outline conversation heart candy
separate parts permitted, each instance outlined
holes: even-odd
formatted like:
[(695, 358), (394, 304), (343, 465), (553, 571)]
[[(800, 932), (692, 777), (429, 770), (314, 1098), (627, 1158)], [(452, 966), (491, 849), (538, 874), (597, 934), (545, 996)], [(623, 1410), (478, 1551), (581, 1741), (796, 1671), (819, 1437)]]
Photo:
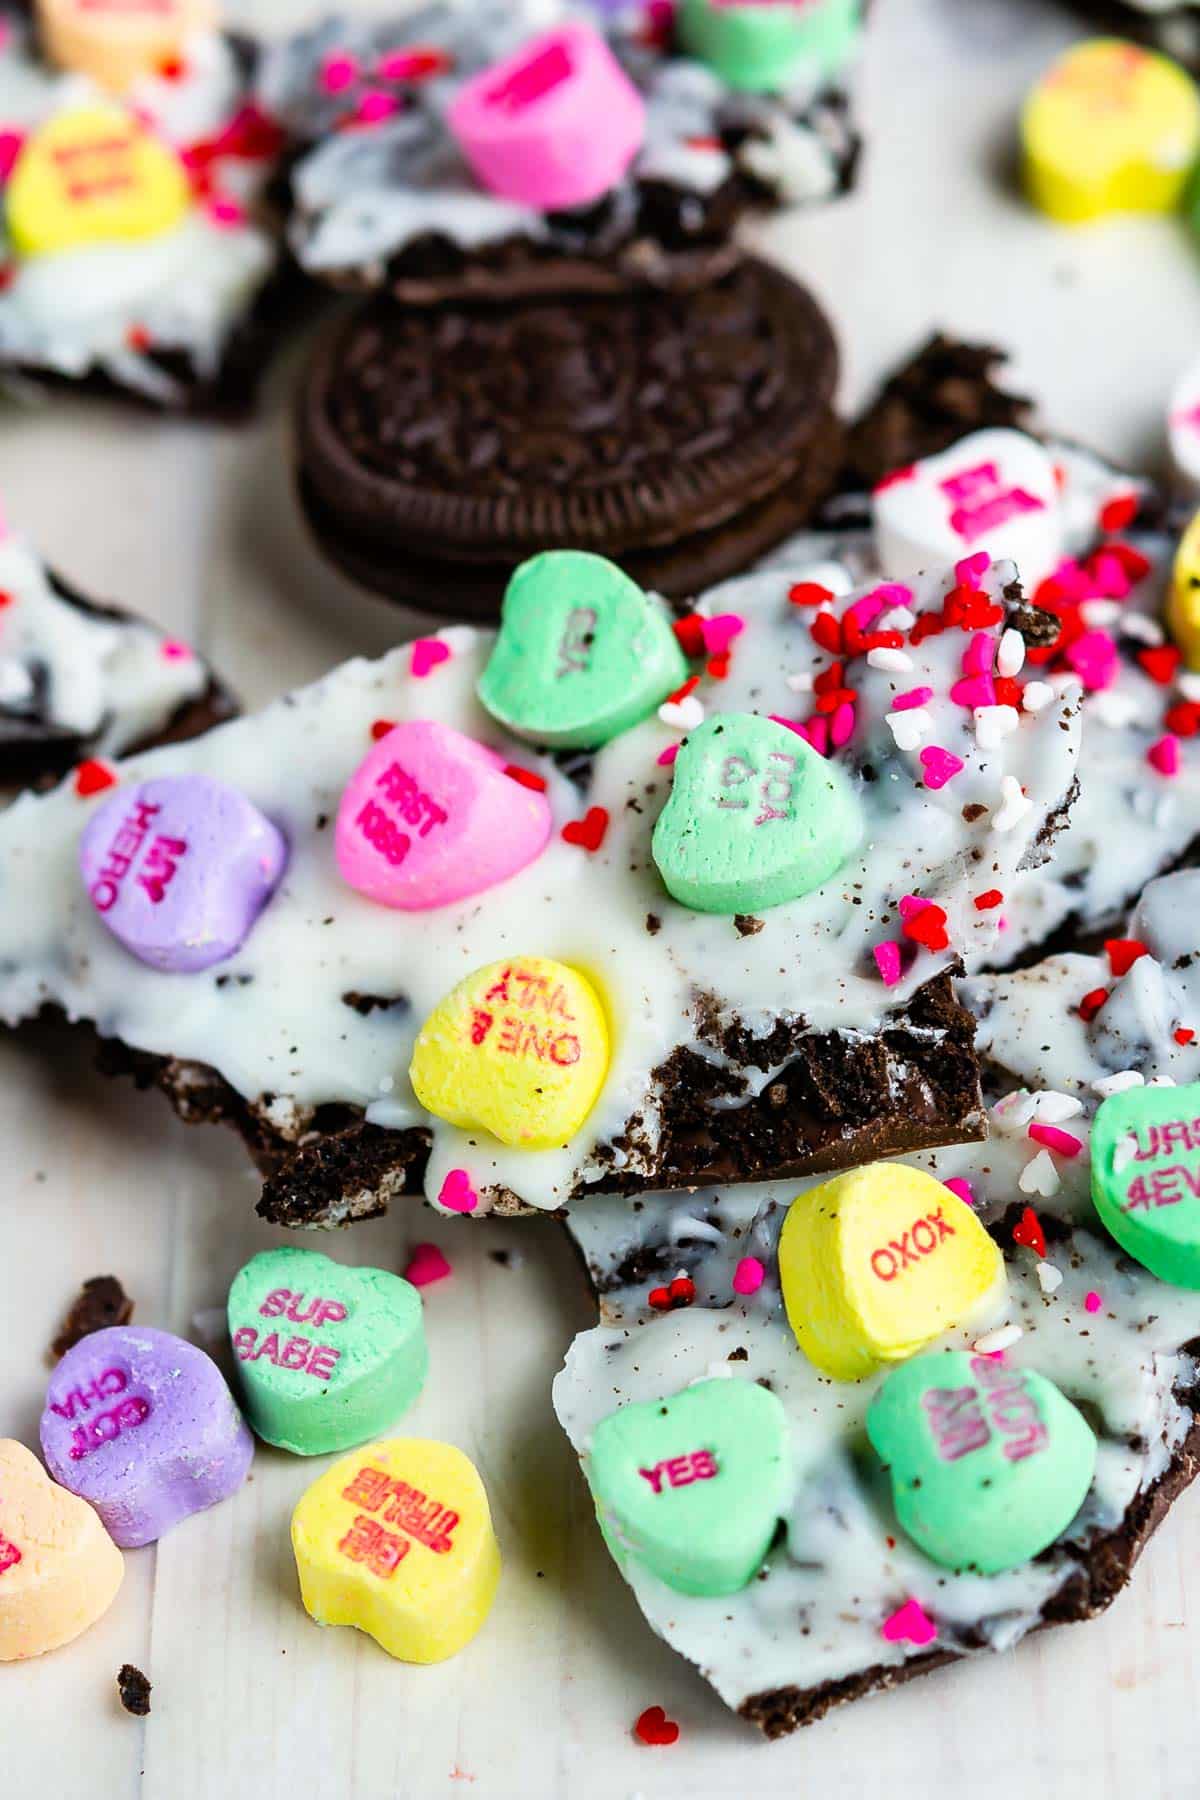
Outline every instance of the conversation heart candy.
[(1090, 1488), (1096, 1461), (1096, 1439), (1079, 1411), (1052, 1382), (1034, 1370), (1007, 1366), (1003, 1359), (952, 1350), (921, 1355), (888, 1375), (869, 1407), (865, 1425), (871, 1444), (889, 1470), (896, 1516), (905, 1532), (935, 1563), (992, 1575), (1017, 1566), (1039, 1554), (1070, 1526)]
[(1005, 1290), (1005, 1269), (1000, 1250), (966, 1204), (930, 1174), (901, 1164), (877, 1163), (847, 1172), (805, 1193), (791, 1204), (779, 1242), (779, 1265), (787, 1316), (801, 1348), (818, 1369), (844, 1380), (862, 1379), (882, 1364), (907, 1359), (947, 1329), (996, 1304)]
[(939, 570), (983, 549), (994, 559), (1012, 558), (1028, 586), (1051, 574), (1065, 553), (1054, 463), (1043, 447), (1021, 432), (998, 428), (972, 433), (947, 450), (888, 476), (873, 494), (874, 534), (880, 565), (898, 580), (929, 570)]
[(253, 1454), (253, 1440), (216, 1365), (200, 1350), (169, 1332), (132, 1326), (103, 1329), (81, 1340), (61, 1359), (51, 1378), (41, 1422), (42, 1451), (53, 1478), (93, 1506), (116, 1544), (128, 1549), (155, 1541), (186, 1517), (232, 1495), (245, 1479)]
[(142, 962), (168, 972), (196, 972), (227, 959), (242, 945), (284, 874), (288, 852), (282, 833), (238, 790), (206, 775), (161, 776), (113, 793), (90, 820), (81, 838), (79, 857), (82, 880), (98, 916), (127, 949)]
[(1184, 1288), (1200, 1289), (1200, 1083), (1176, 1087), (1145, 1087), (1129, 1089), (1104, 1099), (1096, 1115), (1091, 1132), (1092, 1200), (1101, 1222), (1123, 1250), (1162, 1280)]
[(684, 1593), (711, 1596), (730, 1594), (744, 1588), (761, 1566), (790, 1497), (792, 1480), (786, 1413), (777, 1396), (753, 1381), (714, 1379), (696, 1383), (671, 1398), (624, 1406), (598, 1423), (588, 1453), (588, 1473), (600, 1519), (611, 1542), (635, 1556), (668, 1585)]
[(1167, 432), (1173, 470), (1177, 485), (1193, 496), (1200, 495), (1200, 360), (1191, 362), (1172, 390), (1167, 409)]
[(1115, 39), (1097, 39), (1070, 47), (1034, 88), (1026, 102), (1020, 123), (1025, 190), (1035, 206), (1060, 223), (1080, 223), (1113, 213), (1170, 211), (1179, 204), (1200, 148), (1200, 103), (1192, 80), (1168, 58)]
[(815, 83), (839, 73), (853, 51), (860, 27), (861, 0), (682, 0), (676, 19), (681, 48), (708, 65), (732, 88), (755, 91), (778, 91), (801, 79)]
[(35, 0), (39, 39), (48, 59), (61, 68), (87, 75), (98, 85), (120, 95), (142, 74), (154, 73), (177, 57), (189, 35), (215, 29), (219, 18), (214, 0)]
[(808, 894), (832, 876), (860, 842), (864, 825), (861, 804), (850, 779), (838, 765), (820, 756), (804, 739), (772, 720), (749, 714), (712, 715), (684, 739), (675, 761), (672, 791), (654, 829), (651, 852), (667, 890), (680, 903), (698, 912), (753, 913)]
[(565, 964), (535, 956), (513, 958), (486, 966), (459, 983), (424, 1022), (415, 1045), (409, 1076), (419, 1103), (431, 1113), (464, 1130), (482, 1126), (507, 1145), (536, 1151), (564, 1146), (583, 1123), (595, 1103), (608, 1070), (609, 1044), (606, 1015), (596, 990), (584, 975)]
[(464, 82), (451, 104), (446, 119), (480, 184), (507, 200), (548, 212), (593, 204), (618, 183), (641, 146), (645, 132), (645, 105), (596, 28), (581, 21), (562, 25), (535, 38), (505, 60)]
[(343, 1450), (377, 1435), (412, 1405), (424, 1384), (428, 1362), (420, 1297), (410, 1282), (381, 1269), (345, 1267), (315, 1251), (288, 1247), (260, 1253), (242, 1268), (229, 1289), (228, 1322), (247, 1418), (260, 1438), (304, 1456)]
[(607, 559), (584, 552), (556, 550), (527, 561), (512, 577), (504, 598), (499, 636), (479, 683), (479, 698), (494, 718), (519, 737), (559, 748), (597, 749), (650, 714), (687, 679), (688, 666), (662, 602), (648, 595)]
[(1166, 608), (1166, 620), (1173, 639), (1190, 670), (1200, 670), (1200, 511), (1192, 519), (1181, 537), (1175, 557)]
[(65, 251), (86, 244), (144, 239), (161, 235), (180, 223), (190, 205), (191, 191), (181, 159), (134, 114), (116, 105), (100, 104), (73, 108), (55, 115), (28, 136), (19, 153), (5, 192), (9, 238), (18, 256), (33, 256)]
[(72, 1641), (103, 1616), (114, 1600), (123, 1580), (124, 1560), (92, 1507), (51, 1480), (31, 1452), (15, 1440), (0, 1440), (0, 1663), (36, 1657)]
[(472, 1462), (456, 1447), (428, 1440), (395, 1439), (378, 1442), (341, 1459), (308, 1488), (293, 1511), (291, 1534), (304, 1606), (317, 1623), (351, 1625), (368, 1633), (392, 1656), (410, 1663), (434, 1663), (455, 1655), (479, 1631), (491, 1608), (500, 1574), (500, 1557), (484, 1486)]
[(345, 788), (337, 816), (335, 846), (339, 870), (348, 884), (380, 904), (411, 911), (433, 909), (484, 891), (520, 871), (540, 855), (552, 831), (552, 813), (545, 795), (507, 777), (503, 758), (449, 726), (420, 719), (397, 725), (376, 743)]

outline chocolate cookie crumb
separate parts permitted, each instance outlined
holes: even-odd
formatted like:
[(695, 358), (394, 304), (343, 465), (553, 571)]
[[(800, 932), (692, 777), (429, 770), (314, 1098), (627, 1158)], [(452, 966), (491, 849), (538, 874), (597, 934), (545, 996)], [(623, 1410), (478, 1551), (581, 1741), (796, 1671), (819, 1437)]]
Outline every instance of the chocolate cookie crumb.
[(741, 938), (755, 935), (763, 929), (764, 923), (762, 919), (752, 915), (736, 914), (733, 920), (736, 931)]
[(646, 917), (645, 928), (648, 934), (652, 936), (656, 935), (661, 929), (662, 922), (660, 917), (652, 913), (648, 913)]
[(143, 1672), (132, 1664), (126, 1663), (121, 1666), (116, 1679), (121, 1705), (130, 1714), (140, 1717), (148, 1716), (151, 1711), (150, 1699), (152, 1684)]
[(87, 1279), (66, 1315), (62, 1327), (50, 1346), (50, 1356), (55, 1363), (84, 1338), (100, 1330), (129, 1323), (133, 1314), (133, 1301), (126, 1295), (120, 1282), (114, 1275), (104, 1275)]

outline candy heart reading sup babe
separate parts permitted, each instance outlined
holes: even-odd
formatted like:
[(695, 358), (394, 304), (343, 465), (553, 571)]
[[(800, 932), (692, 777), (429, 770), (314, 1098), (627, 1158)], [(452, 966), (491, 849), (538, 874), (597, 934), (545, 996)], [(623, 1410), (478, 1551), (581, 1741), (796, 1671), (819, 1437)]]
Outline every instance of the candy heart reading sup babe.
[(0, 1662), (35, 1657), (70, 1642), (93, 1624), (111, 1607), (124, 1575), (124, 1561), (93, 1508), (50, 1480), (35, 1457), (15, 1440), (0, 1440)]

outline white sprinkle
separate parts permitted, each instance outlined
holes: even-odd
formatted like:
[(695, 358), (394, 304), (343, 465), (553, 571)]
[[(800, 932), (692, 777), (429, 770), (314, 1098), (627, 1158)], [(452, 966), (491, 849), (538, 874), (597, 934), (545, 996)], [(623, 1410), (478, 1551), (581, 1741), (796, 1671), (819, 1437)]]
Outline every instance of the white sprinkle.
[(723, 1359), (708, 1365), (704, 1375), (695, 1378), (688, 1386), (696, 1385), (703, 1380), (715, 1379), (732, 1378), (735, 1372), (733, 1367), (727, 1360)]
[(1049, 1152), (1043, 1148), (1026, 1164), (1018, 1179), (1018, 1185), (1021, 1191), (1027, 1194), (1038, 1194), (1048, 1198), (1059, 1191), (1060, 1179)]
[(1019, 728), (1019, 714), (1014, 707), (1007, 705), (991, 705), (974, 710), (973, 717), (977, 743), (981, 749), (990, 750), (998, 748), (1003, 741)]
[(808, 693), (813, 691), (813, 674), (805, 670), (786, 676), (786, 685), (794, 693)]
[(1024, 665), (1026, 654), (1026, 645), (1021, 633), (1010, 627), (1003, 632), (999, 642), (996, 660), (996, 671), (1003, 677), (1011, 677), (1016, 675)]
[(1091, 628), (1105, 628), (1115, 623), (1120, 617), (1123, 609), (1119, 601), (1107, 599), (1092, 599), (1081, 603), (1079, 610), (1080, 616), (1084, 624)]
[(1124, 1070), (1102, 1078), (1092, 1083), (1093, 1091), (1105, 1098), (1132, 1088), (1144, 1085), (1145, 1077), (1139, 1070)]
[(1193, 702), (1200, 702), (1200, 673), (1185, 670), (1181, 670), (1176, 677), (1176, 686), (1181, 695), (1186, 699)]
[(1038, 680), (1027, 683), (1023, 690), (1023, 703), (1025, 710), (1031, 713), (1039, 713), (1051, 703), (1055, 696), (1054, 689), (1046, 682)]
[(1094, 693), (1089, 696), (1087, 704), (1089, 714), (1110, 728), (1120, 729), (1132, 722), (1137, 716), (1137, 704), (1129, 696), (1110, 689)]
[(887, 672), (902, 673), (910, 672), (915, 666), (912, 658), (902, 650), (888, 647), (879, 647), (868, 652), (867, 660), (869, 667)]
[(1150, 646), (1160, 646), (1165, 640), (1165, 631), (1156, 621), (1137, 613), (1126, 613), (1122, 619), (1122, 634)]
[(1044, 1294), (1054, 1294), (1062, 1284), (1064, 1277), (1063, 1272), (1051, 1264), (1041, 1261), (1036, 1266), (1036, 1272), (1041, 1290)]
[(1177, 1084), (1174, 1078), (1168, 1075), (1158, 1075), (1150, 1079), (1146, 1084), (1149, 1087), (1169, 1087), (1174, 1088)]
[(1034, 1115), (1041, 1122), (1049, 1124), (1057, 1124), (1077, 1116), (1083, 1111), (1083, 1103), (1076, 1097), (1054, 1090), (1044, 1090), (1035, 1096)]
[(887, 724), (891, 731), (897, 748), (903, 751), (910, 751), (915, 749), (932, 728), (933, 721), (929, 712), (922, 708), (917, 707), (885, 715)]
[(1004, 1351), (1016, 1344), (1024, 1334), (1021, 1326), (1009, 1324), (986, 1333), (974, 1342), (973, 1349), (980, 1354), (991, 1354)]
[(19, 705), (29, 699), (34, 693), (34, 681), (24, 665), (14, 659), (4, 659), (0, 664), (0, 703), (7, 705)]
[(831, 560), (805, 566), (790, 579), (799, 582), (810, 582), (825, 588), (839, 598), (852, 592), (855, 584), (850, 571), (841, 563)]
[(695, 694), (689, 694), (681, 700), (664, 702), (658, 709), (658, 718), (666, 725), (685, 731), (691, 730), (700, 725), (705, 716), (704, 705)]
[(393, 1077), (389, 1075), (385, 1075), (380, 1078), (377, 1084), (378, 1091), (385, 1094), (393, 1091), (395, 1086), (395, 1081)]
[(876, 623), (876, 629), (906, 631), (910, 630), (916, 622), (916, 615), (907, 607), (899, 606), (882, 615)]
[(447, 645), (456, 654), (464, 652), (474, 645), (478, 636), (477, 628), (469, 625), (453, 625), (439, 630), (436, 634), (439, 640)]
[(1081, 685), (1079, 676), (1069, 669), (1053, 673), (1049, 677), (1050, 685), (1056, 694), (1061, 695), (1073, 688), (1078, 689)]
[(1136, 1159), (1138, 1152), (1138, 1146), (1136, 1136), (1130, 1133), (1122, 1137), (1113, 1150), (1113, 1168), (1115, 1173), (1120, 1173)]
[(993, 1108), (994, 1116), (1003, 1116), (1007, 1123), (1023, 1128), (1035, 1118), (1039, 1095), (1027, 1092), (1019, 1092), (1005, 1097)]
[(1002, 805), (992, 814), (992, 828), (1001, 833), (1009, 831), (1032, 810), (1032, 803), (1023, 792), (1020, 784), (1013, 775), (1004, 775), (1001, 785)]

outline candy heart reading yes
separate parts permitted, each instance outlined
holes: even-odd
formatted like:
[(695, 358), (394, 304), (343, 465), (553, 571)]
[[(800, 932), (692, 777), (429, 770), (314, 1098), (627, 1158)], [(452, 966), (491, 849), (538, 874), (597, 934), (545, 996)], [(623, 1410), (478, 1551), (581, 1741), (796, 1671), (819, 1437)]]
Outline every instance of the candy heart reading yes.
[(1200, 1289), (1200, 1083), (1183, 1086), (1134, 1088), (1105, 1098), (1097, 1112), (1091, 1132), (1092, 1200), (1102, 1223), (1120, 1247), (1160, 1279), (1185, 1288)]
[(240, 791), (205, 775), (160, 776), (116, 793), (94, 813), (80, 841), (80, 870), (93, 905), (108, 929), (141, 961), (166, 972), (196, 972), (228, 958), (240, 947), (281, 879), (288, 858), (284, 836)]
[(950, 1327), (1001, 1298), (1006, 1281), (1000, 1250), (966, 1204), (925, 1171), (894, 1163), (877, 1163), (845, 1173), (797, 1198), (789, 1210), (779, 1242), (779, 1264), (787, 1316), (801, 1348), (818, 1369), (844, 1380), (861, 1379), (883, 1363), (905, 1359)]
[(455, 1447), (427, 1440), (397, 1439), (376, 1443), (343, 1458), (311, 1485), (294, 1509), (291, 1534), (305, 1609), (320, 1623), (352, 1625), (370, 1634), (389, 1654), (409, 1663), (433, 1663), (454, 1655), (478, 1632), (490, 1609), (500, 1574), (500, 1558), (483, 1483), (469, 1459)]
[(249, 1421), (260, 1438), (302, 1455), (321, 1454), (363, 1442), (397, 1419), (417, 1399), (425, 1379), (428, 1362), (420, 1297), (415, 1288), (395, 1274), (379, 1269), (345, 1267), (314, 1251), (289, 1247), (261, 1253), (243, 1267), (231, 1285), (227, 1318)]
[(245, 1479), (253, 1454), (253, 1440), (216, 1365), (200, 1350), (167, 1332), (146, 1328), (115, 1327), (89, 1335), (67, 1352), (52, 1374), (41, 1422), (41, 1441), (46, 1463), (55, 1479), (94, 1507), (116, 1543), (126, 1549), (153, 1542), (183, 1519), (233, 1494)]
[(746, 1586), (762, 1564), (790, 1495), (792, 1479), (786, 1414), (778, 1397), (756, 1383), (737, 1379), (713, 1379), (690, 1386), (672, 1398), (625, 1406), (601, 1421), (593, 1434), (587, 1468), (600, 1519), (611, 1541), (640, 1560), (670, 1586), (684, 1593), (709, 1596), (731, 1594)]
[(687, 52), (710, 65), (723, 80), (736, 89), (763, 91), (778, 90), (806, 77), (814, 84), (840, 72), (854, 47), (860, 26), (861, 0), (683, 0), (678, 15), (679, 41)]
[(121, 1586), (124, 1561), (93, 1508), (50, 1480), (32, 1453), (15, 1440), (0, 1440), (0, 1662), (20, 1660), (43, 1654), (73, 1640), (106, 1613)]
[(482, 1126), (506, 1144), (530, 1150), (557, 1148), (568, 1142), (591, 1111), (607, 1073), (609, 1054), (607, 1023), (599, 997), (587, 978), (567, 965), (539, 957), (523, 957), (490, 964), (462, 981), (427, 1018), (416, 1041), (409, 1075), (419, 1103), (431, 1113), (464, 1130)]
[(84, 244), (142, 239), (161, 235), (181, 222), (191, 203), (191, 190), (180, 158), (132, 113), (117, 105), (78, 107), (55, 115), (29, 135), (19, 154), (5, 193), (9, 236), (18, 256), (32, 256), (69, 250)]
[(50, 60), (60, 67), (83, 73), (114, 93), (123, 93), (140, 74), (154, 72), (179, 53), (188, 35), (216, 28), (218, 11), (212, 0), (35, 0), (39, 38)]
[(532, 559), (515, 572), (505, 593), (499, 636), (479, 683), (479, 697), (492, 716), (516, 735), (559, 748), (597, 749), (650, 714), (687, 679), (688, 666), (661, 601), (648, 596), (613, 564), (588, 552), (556, 551)]
[(872, 1446), (889, 1469), (896, 1515), (904, 1530), (930, 1558), (943, 1566), (992, 1574), (1012, 1568), (1036, 1556), (1069, 1527), (1090, 1488), (1096, 1460), (1096, 1440), (1081, 1414), (1053, 1383), (1035, 1371), (1007, 1366), (1002, 1360), (958, 1351), (923, 1355), (889, 1374), (867, 1411), (866, 1427)]
[(1180, 540), (1174, 561), (1172, 579), (1167, 601), (1166, 616), (1171, 635), (1190, 669), (1200, 671), (1200, 511), (1192, 519)]
[(672, 792), (656, 824), (652, 842), (653, 856), (668, 892), (696, 912), (751, 913), (805, 895), (831, 877), (860, 842), (863, 828), (862, 808), (851, 782), (839, 766), (822, 758), (805, 740), (771, 720), (748, 714), (713, 715), (685, 738), (675, 761)]

